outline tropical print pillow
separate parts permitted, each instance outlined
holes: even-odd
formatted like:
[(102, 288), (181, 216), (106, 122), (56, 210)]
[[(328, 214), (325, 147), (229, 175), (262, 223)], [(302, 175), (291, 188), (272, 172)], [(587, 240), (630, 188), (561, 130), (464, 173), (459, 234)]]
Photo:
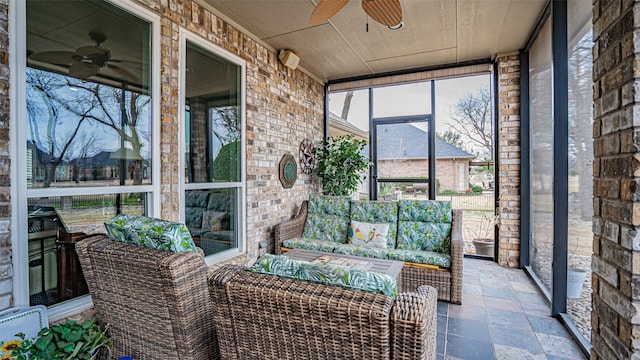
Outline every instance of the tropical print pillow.
[(369, 271), (352, 269), (340, 266), (325, 264), (318, 264), (290, 259), (282, 255), (265, 254), (259, 258), (255, 264), (249, 269), (250, 271), (268, 274), (329, 285), (340, 286), (344, 288), (360, 290), (390, 296), (395, 298), (397, 295), (397, 283), (395, 279), (388, 275)]
[(424, 222), (401, 221), (399, 225), (397, 249), (433, 251), (444, 253), (450, 253), (451, 223), (446, 223)]
[(187, 228), (184, 224), (146, 217), (140, 216), (134, 216), (126, 218), (116, 216), (111, 222), (121, 226), (121, 230), (120, 237), (114, 236), (109, 236), (110, 239), (126, 243), (162, 250), (175, 252), (188, 251), (197, 251), (192, 238)]
[(389, 224), (381, 224), (383, 223), (374, 224), (365, 222), (361, 222), (352, 220), (349, 227), (348, 238), (350, 244), (368, 247), (385, 248), (387, 247), (387, 240), (389, 232)]
[(450, 201), (422, 200), (399, 200), (399, 220), (402, 221), (427, 222), (431, 222), (452, 223), (452, 207)]
[(123, 231), (123, 227), (125, 223), (129, 220), (136, 218), (136, 216), (129, 215), (125, 214), (119, 214), (104, 223), (107, 233), (108, 238), (115, 241), (128, 242)]

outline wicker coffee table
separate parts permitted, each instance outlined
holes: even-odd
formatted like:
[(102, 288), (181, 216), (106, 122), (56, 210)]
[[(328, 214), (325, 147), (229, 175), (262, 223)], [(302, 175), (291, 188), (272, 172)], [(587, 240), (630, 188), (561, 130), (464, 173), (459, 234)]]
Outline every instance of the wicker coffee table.
[(311, 262), (321, 256), (329, 255), (336, 257), (352, 259), (369, 262), (372, 265), (366, 270), (369, 271), (386, 274), (396, 278), (398, 286), (398, 291), (400, 292), (401, 279), (400, 274), (404, 264), (402, 261), (398, 261), (357, 256), (331, 253), (320, 252), (300, 249), (293, 249), (282, 254), (292, 259)]

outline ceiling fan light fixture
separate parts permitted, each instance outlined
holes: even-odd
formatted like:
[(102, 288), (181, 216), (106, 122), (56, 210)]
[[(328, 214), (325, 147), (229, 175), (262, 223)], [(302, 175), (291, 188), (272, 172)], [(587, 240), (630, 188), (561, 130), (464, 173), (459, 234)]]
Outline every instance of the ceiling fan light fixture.
[(404, 23), (405, 22), (401, 21), (396, 25), (391, 26), (387, 26), (387, 29), (392, 30), (398, 30), (404, 27)]

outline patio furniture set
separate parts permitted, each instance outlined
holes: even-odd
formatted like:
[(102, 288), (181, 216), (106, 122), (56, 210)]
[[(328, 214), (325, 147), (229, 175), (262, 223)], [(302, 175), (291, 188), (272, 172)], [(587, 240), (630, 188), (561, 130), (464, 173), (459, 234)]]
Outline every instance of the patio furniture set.
[[(372, 257), (371, 253), (321, 252), (305, 249), (292, 250), (286, 255), (262, 255), (251, 268), (228, 264), (213, 270), (207, 267), (202, 251), (194, 246), (184, 225), (154, 219), (120, 216), (106, 224), (109, 236), (98, 235), (79, 241), (77, 250), (99, 320), (108, 324), (114, 345), (112, 353), (116, 358), (127, 355), (140, 359), (433, 359), (436, 353), (437, 298), (460, 299), (444, 281), (454, 282), (455, 271), (463, 272), (459, 269), (446, 271), (442, 263), (438, 266), (400, 259), (398, 255)], [(418, 204), (415, 209), (393, 201), (400, 220), (405, 212), (436, 214), (455, 231), (460, 230), (455, 210), (448, 218), (441, 213), (451, 214), (450, 204)], [(334, 198), (311, 197), (308, 214), (342, 200)], [(355, 213), (365, 207), (370, 210), (377, 205), (373, 202), (355, 203), (346, 201), (351, 219), (360, 219)], [(276, 227), (276, 241), (286, 244), (283, 230), (290, 232), (290, 221)], [(306, 203), (294, 221), (307, 216)], [(403, 223), (397, 222), (392, 233), (404, 228)], [(445, 235), (444, 244), (455, 242), (451, 239)], [(393, 254), (414, 254), (400, 251)], [(392, 201), (383, 205), (387, 209)], [(169, 244), (162, 241), (172, 238)]]

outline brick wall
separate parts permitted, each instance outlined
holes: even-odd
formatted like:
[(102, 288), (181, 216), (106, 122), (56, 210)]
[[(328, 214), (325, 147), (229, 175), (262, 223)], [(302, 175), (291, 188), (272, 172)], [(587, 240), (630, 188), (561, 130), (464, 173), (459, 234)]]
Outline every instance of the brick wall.
[(12, 295), (13, 285), (12, 280), (13, 276), (10, 229), (11, 229), (10, 180), (10, 167), (11, 163), (10, 159), (9, 118), (9, 96), (8, 47), (9, 43), (8, 30), (8, 0), (0, 0), (0, 114), (0, 310), (10, 306), (12, 302)]
[(258, 255), (260, 242), (268, 242), (270, 251), (273, 245), (272, 236), (273, 226), (294, 214), (298, 205), (319, 188), (310, 176), (299, 172), (297, 181), (293, 188), (284, 190), (278, 178), (278, 164), (283, 155), (288, 153), (297, 158), (299, 144), (305, 137), (317, 142), (323, 135), (323, 85), (302, 72), (288, 69), (279, 62), (275, 54), (198, 4), (189, 1), (179, 2), (169, 2), (158, 0), (135, 0), (140, 4), (161, 15), (162, 97), (161, 139), (162, 175), (162, 218), (177, 220), (179, 216), (178, 207), (179, 196), (178, 191), (178, 141), (179, 127), (177, 111), (181, 99), (177, 98), (179, 65), (179, 30), (181, 26), (246, 60), (246, 194), (246, 233), (248, 256), (231, 260), (242, 263)]
[(498, 151), (499, 167), (497, 175), (500, 183), (495, 195), (499, 197), (499, 211), (501, 219), (499, 230), (499, 248), (498, 261), (500, 265), (519, 268), (520, 252), (520, 107), (520, 64), (518, 55), (499, 56), (497, 60), (498, 68), (498, 130), (499, 144)]
[[(381, 176), (394, 177), (400, 174), (405, 177), (428, 177), (428, 160), (378, 160), (378, 171)], [(458, 168), (459, 164), (467, 164), (466, 169), (468, 175), (468, 164), (469, 160), (463, 160), (443, 159), (436, 161), (437, 177), (440, 183), (440, 191), (447, 189), (459, 191), (459, 173)], [(468, 176), (466, 183), (468, 187)]]
[(640, 306), (640, 243), (637, 228), (640, 224), (640, 115), (638, 111), (640, 103), (640, 73), (638, 69), (640, 46), (640, 39), (636, 36), (640, 21), (636, 14), (640, 13), (640, 4), (630, 1), (595, 0), (593, 9), (594, 65), (593, 72), (594, 88), (594, 123), (593, 134), (595, 142), (593, 171), (594, 175), (594, 199), (592, 277), (592, 359), (640, 359), (640, 318), (637, 313)]

